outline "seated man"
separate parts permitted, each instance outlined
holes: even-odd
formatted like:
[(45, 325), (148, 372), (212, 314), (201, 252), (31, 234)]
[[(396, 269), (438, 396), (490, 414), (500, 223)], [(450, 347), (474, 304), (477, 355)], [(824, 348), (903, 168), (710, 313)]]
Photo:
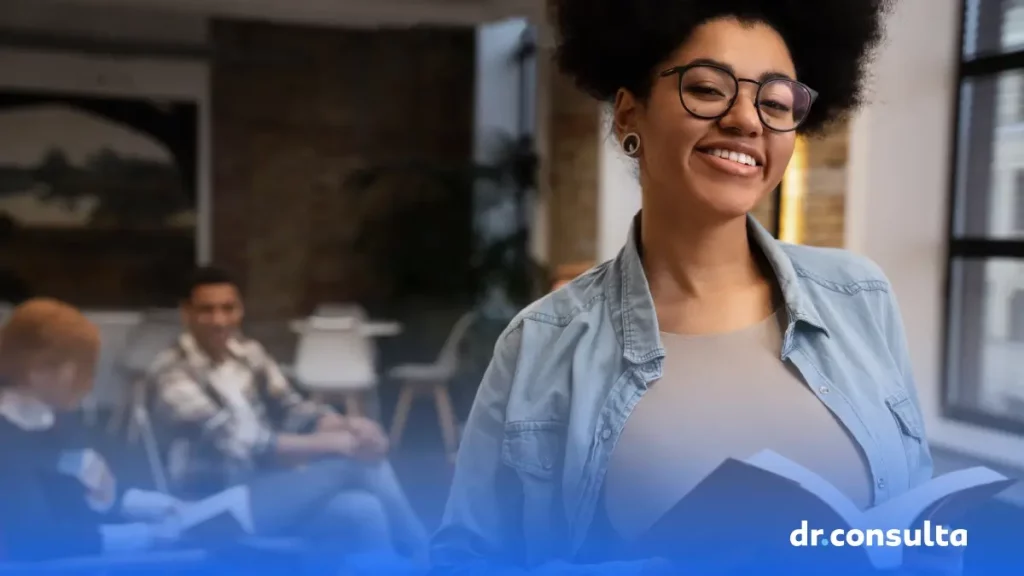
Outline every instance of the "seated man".
[[(295, 529), (333, 530), (331, 517), (342, 519), (353, 516), (352, 490), (372, 498), (358, 500), (364, 531), (381, 525), (399, 550), (412, 558), (425, 560), (427, 533), (411, 508), (386, 458), (389, 442), (379, 425), (367, 419), (341, 416), (330, 407), (306, 399), (293, 388), (274, 361), (258, 343), (239, 334), (244, 310), (238, 287), (224, 271), (209, 267), (196, 270), (183, 298), (182, 313), (187, 330), (175, 344), (157, 358), (151, 371), (151, 404), (159, 422), (171, 427), (175, 436), (189, 440), (188, 452), (173, 451), (169, 464), (175, 484), (185, 491), (205, 493), (271, 473), (294, 469), (296, 485), (281, 484), (287, 491), (268, 495), (267, 503), (254, 502), (256, 510), (276, 508), (306, 488), (298, 481), (316, 483), (315, 476), (345, 475), (344, 490), (327, 506), (316, 527), (305, 525)], [(376, 505), (383, 522), (375, 520), (370, 503)]]

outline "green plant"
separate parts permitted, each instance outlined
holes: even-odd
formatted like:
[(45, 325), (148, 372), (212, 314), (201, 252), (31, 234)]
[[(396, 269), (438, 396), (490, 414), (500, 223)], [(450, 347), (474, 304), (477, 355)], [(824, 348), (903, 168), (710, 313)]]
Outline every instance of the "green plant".
[[(503, 221), (500, 232), (480, 228), (480, 219), (473, 217), (475, 223), (470, 260), (473, 291), (478, 298), (494, 287), (502, 289), (513, 305), (522, 306), (536, 297), (547, 281), (546, 273), (530, 255), (530, 202), (537, 183), (538, 160), (532, 138), (497, 134), (489, 162), (470, 162), (454, 165), (444, 165), (432, 162), (410, 161), (376, 164), (357, 169), (350, 174), (345, 185), (347, 189), (363, 193), (385, 185), (386, 181), (401, 182), (403, 186), (419, 186), (424, 188), (422, 206), (407, 206), (402, 211), (422, 216), (414, 220), (421, 221), (430, 214), (429, 204), (439, 196), (425, 191), (430, 189), (470, 201), (476, 216), (511, 206), (512, 222)], [(408, 270), (430, 264), (417, 261), (417, 245), (429, 234), (438, 232), (429, 222), (403, 237), (402, 261), (391, 263), (396, 267)], [(365, 229), (367, 234), (395, 233), (370, 226)]]

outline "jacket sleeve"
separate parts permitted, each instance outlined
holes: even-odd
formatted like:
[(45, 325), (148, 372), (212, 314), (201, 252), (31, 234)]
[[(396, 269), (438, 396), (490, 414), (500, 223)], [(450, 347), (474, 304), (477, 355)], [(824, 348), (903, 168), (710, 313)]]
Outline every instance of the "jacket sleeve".
[(586, 576), (640, 574), (649, 564), (645, 562), (629, 562), (585, 565), (576, 565), (555, 559), (537, 566), (526, 566), (522, 553), (522, 543), (526, 537), (522, 522), (522, 490), (515, 473), (504, 466), (500, 455), (504, 430), (505, 412), (518, 358), (522, 333), (521, 327), (510, 327), (499, 340), (474, 402), (460, 446), (455, 475), (441, 526), (431, 543), (431, 561), (434, 575), (489, 576), (500, 574), (506, 576), (551, 575)]

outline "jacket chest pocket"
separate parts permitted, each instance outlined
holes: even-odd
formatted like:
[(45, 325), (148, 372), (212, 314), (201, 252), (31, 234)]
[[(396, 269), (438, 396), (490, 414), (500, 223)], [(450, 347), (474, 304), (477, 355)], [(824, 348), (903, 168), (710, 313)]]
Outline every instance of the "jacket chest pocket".
[(562, 498), (562, 475), (566, 436), (566, 425), (555, 422), (511, 422), (506, 425), (502, 444), (501, 457), (504, 464), (515, 472), (521, 487), (522, 536), (524, 540), (525, 559), (530, 566), (552, 559), (561, 550), (565, 550), (566, 532), (566, 523)]
[(905, 456), (908, 476), (908, 488), (912, 488), (931, 477), (931, 460), (928, 446), (926, 441), (922, 417), (918, 408), (906, 392), (900, 391), (886, 398), (885, 403), (899, 431), (902, 450)]

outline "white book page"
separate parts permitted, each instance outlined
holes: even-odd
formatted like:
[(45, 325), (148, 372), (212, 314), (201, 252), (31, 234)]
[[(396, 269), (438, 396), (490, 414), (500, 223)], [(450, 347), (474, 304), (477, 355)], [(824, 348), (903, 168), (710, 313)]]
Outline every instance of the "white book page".
[(863, 522), (863, 514), (860, 509), (834, 486), (812, 471), (770, 450), (764, 450), (743, 461), (777, 475), (785, 477), (798, 483), (806, 490), (814, 494), (833, 509), (852, 528), (859, 528)]
[(185, 505), (179, 515), (179, 519), (182, 530), (187, 530), (197, 525), (207, 521), (223, 513), (232, 514), (246, 532), (252, 534), (254, 530), (249, 491), (246, 486), (238, 486), (226, 490), (201, 501)]
[(985, 467), (974, 467), (949, 473), (934, 479), (870, 510), (865, 515), (865, 520), (873, 527), (885, 529), (890, 528), (908, 528), (921, 513), (933, 503), (947, 496), (972, 488), (999, 482), (1006, 480), (1005, 476)]
[(123, 514), (133, 519), (161, 519), (175, 512), (182, 503), (175, 498), (160, 492), (130, 488), (123, 494), (121, 502), (121, 509)]

